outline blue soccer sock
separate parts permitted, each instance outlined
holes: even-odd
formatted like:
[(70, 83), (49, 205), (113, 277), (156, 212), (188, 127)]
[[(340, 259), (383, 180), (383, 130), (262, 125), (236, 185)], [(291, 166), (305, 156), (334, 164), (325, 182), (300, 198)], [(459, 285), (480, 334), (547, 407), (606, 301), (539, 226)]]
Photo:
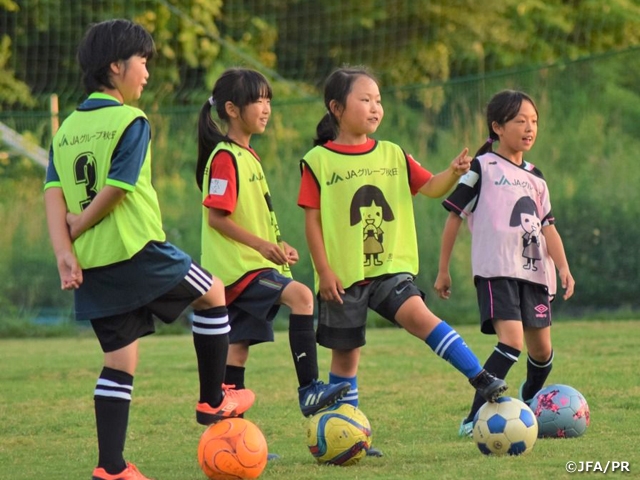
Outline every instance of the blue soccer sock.
[(358, 393), (357, 376), (349, 377), (343, 377), (329, 372), (329, 383), (334, 384), (344, 382), (350, 382), (351, 387), (347, 394), (338, 401), (338, 403), (342, 403), (349, 404), (355, 407), (358, 407), (359, 400)]
[(460, 335), (450, 326), (445, 321), (441, 321), (431, 332), (425, 341), (437, 355), (449, 362), (458, 370), (470, 379), (476, 376), (483, 370), (476, 355), (470, 350)]

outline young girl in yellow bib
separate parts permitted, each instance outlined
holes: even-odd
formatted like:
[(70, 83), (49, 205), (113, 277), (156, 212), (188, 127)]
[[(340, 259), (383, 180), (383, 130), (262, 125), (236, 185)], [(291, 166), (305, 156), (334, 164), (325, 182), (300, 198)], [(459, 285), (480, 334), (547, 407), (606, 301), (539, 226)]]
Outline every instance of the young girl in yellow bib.
[[(224, 72), (217, 81), (209, 98), (202, 107), (199, 122), (199, 143), (196, 176), (198, 185), (202, 192), (202, 265), (215, 270), (224, 283), (231, 329), (225, 381), (237, 389), (245, 389), (245, 366), (249, 357), (249, 346), (274, 340), (273, 320), (281, 305), (290, 308), (289, 341), (299, 384), (298, 395), (302, 414), (308, 416), (333, 403), (348, 391), (349, 386), (345, 381), (332, 386), (318, 380), (317, 348), (315, 341), (312, 292), (304, 284), (293, 280), (289, 267), (298, 261), (298, 252), (282, 240), (269, 189), (259, 156), (250, 145), (252, 135), (263, 133), (270, 118), (272, 91), (267, 79), (256, 70), (233, 68)], [(224, 134), (211, 117), (212, 110), (227, 128)]]
[(370, 138), (382, 121), (384, 113), (378, 84), (364, 68), (339, 68), (328, 77), (324, 91), (324, 101), (327, 112), (318, 125), (315, 146), (301, 160), (302, 176), (298, 204), (305, 209), (306, 235), (314, 266), (319, 308), (318, 343), (332, 350), (330, 382), (349, 382), (351, 389), (341, 401), (358, 406), (358, 389), (357, 374), (361, 348), (365, 343), (365, 326), (369, 308), (426, 343), (440, 356), (460, 371), (486, 400), (495, 400), (506, 388), (505, 383), (486, 372), (456, 331), (430, 311), (424, 301), (424, 295), (414, 283), (418, 270), (418, 253), (412, 197), (419, 193), (429, 197), (439, 197), (447, 193), (469, 168), (470, 159), (465, 148), (446, 170), (435, 175), (425, 169), (396, 144)]
[(90, 321), (104, 355), (104, 365), (97, 380), (93, 396), (98, 440), (98, 462), (91, 480), (148, 480), (133, 464), (125, 461), (124, 451), (140, 338), (155, 332), (154, 316), (166, 323), (174, 322), (188, 306), (194, 309), (192, 330), (200, 383), (200, 397), (196, 407), (197, 422), (207, 425), (226, 417), (240, 415), (252, 405), (255, 397), (251, 391), (232, 391), (223, 387), (229, 328), (222, 283), (201, 267), (185, 253), (166, 241), (157, 196), (151, 181), (150, 125), (144, 112), (127, 104), (138, 101), (148, 80), (147, 62), (155, 52), (153, 39), (143, 27), (126, 20), (116, 19), (91, 25), (79, 47), (78, 58), (88, 96), (64, 122), (52, 141), (44, 194), (49, 232), (57, 262), (62, 289), (73, 290), (76, 319)]

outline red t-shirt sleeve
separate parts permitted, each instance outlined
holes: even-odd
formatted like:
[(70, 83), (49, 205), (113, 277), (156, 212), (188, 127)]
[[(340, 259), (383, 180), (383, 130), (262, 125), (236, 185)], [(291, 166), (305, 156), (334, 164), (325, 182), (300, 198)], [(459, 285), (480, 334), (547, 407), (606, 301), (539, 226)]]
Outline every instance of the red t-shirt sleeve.
[(231, 155), (228, 151), (221, 150), (214, 156), (211, 167), (209, 182), (209, 190), (208, 194), (202, 203), (206, 208), (214, 208), (222, 210), (230, 214), (234, 211), (237, 201), (237, 185), (236, 181), (237, 175), (236, 169)]
[(410, 187), (412, 195), (416, 195), (419, 191), (421, 187), (425, 185), (431, 178), (433, 174), (420, 165), (410, 154), (406, 154), (408, 164), (410, 179)]
[(309, 208), (320, 209), (320, 192), (315, 179), (311, 172), (306, 168), (303, 169), (298, 199), (298, 206), (305, 208)]

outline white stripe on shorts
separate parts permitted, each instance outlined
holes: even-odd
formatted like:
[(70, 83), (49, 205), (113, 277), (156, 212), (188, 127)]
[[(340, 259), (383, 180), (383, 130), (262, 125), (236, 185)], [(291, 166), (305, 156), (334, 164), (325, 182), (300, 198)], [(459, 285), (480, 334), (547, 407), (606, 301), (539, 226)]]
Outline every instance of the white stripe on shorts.
[(184, 279), (203, 295), (208, 292), (213, 284), (213, 278), (192, 263), (188, 272)]

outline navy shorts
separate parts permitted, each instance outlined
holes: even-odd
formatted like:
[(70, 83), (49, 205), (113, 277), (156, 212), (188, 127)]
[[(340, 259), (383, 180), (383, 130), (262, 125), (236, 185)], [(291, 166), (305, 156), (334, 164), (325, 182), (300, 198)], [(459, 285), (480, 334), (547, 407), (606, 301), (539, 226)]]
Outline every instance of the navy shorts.
[(282, 275), (277, 271), (272, 269), (259, 273), (234, 301), (228, 306), (229, 320), (231, 330), (229, 334), (230, 343), (248, 342), (250, 345), (274, 341), (273, 321), (279, 309), (281, 296), (284, 289), (294, 279)]
[(503, 278), (488, 279), (476, 278), (475, 282), (479, 307), (482, 333), (489, 334), (495, 334), (492, 320), (520, 320), (525, 328), (542, 328), (551, 326), (551, 300), (547, 288), (543, 286), (513, 279)]
[(317, 342), (325, 348), (350, 350), (365, 345), (365, 334), (368, 309), (370, 308), (387, 320), (398, 326), (395, 317), (397, 312), (407, 299), (413, 296), (419, 296), (424, 299), (426, 295), (414, 284), (414, 277), (409, 274), (396, 274), (375, 279), (363, 284), (355, 284), (346, 289), (342, 296), (343, 304), (328, 302), (318, 299), (319, 315), (317, 334)]
[[(140, 338), (155, 332), (154, 316), (167, 324), (174, 322), (189, 305), (202, 296), (202, 290), (195, 288), (187, 279), (189, 275), (172, 289), (146, 305), (132, 311), (91, 320), (91, 324), (104, 353), (115, 351), (128, 345)], [(207, 276), (212, 286), (214, 280), (210, 273), (193, 261), (191, 268), (195, 267), (203, 280)]]

